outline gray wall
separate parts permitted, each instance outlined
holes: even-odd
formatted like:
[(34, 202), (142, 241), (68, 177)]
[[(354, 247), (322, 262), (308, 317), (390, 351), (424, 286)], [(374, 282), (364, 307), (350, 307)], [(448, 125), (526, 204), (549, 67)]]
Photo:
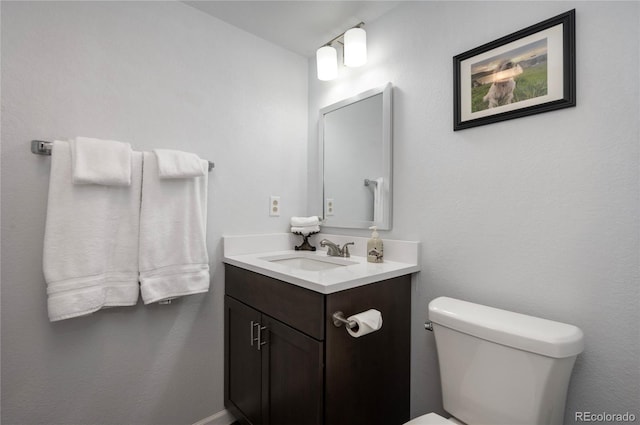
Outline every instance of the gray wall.
[[(413, 295), (412, 384), (412, 415), (442, 410), (439, 378), (433, 335), (422, 330), (429, 300), (444, 295), (579, 325), (586, 334), (586, 349), (577, 361), (569, 391), (565, 423), (574, 423), (574, 411), (635, 413), (640, 418), (640, 341), (638, 165), (639, 151), (639, 2), (512, 2), (409, 2), (367, 25), (369, 60), (365, 67), (354, 69), (341, 68), (341, 75), (333, 82), (321, 82), (314, 78), (315, 62), (310, 59), (309, 210), (316, 212), (319, 188), (312, 180), (316, 175), (317, 109), (391, 80), (394, 86), (394, 219), (392, 232), (381, 232), (382, 238), (418, 240), (422, 242), (421, 266)], [(577, 21), (577, 107), (456, 132), (452, 132), (452, 56), (576, 7)], [(350, 231), (354, 235), (368, 235), (367, 231)]]
[[(228, 25), (179, 2), (1, 2), (2, 21), (2, 332), (2, 424), (192, 424), (223, 409), (223, 284), (221, 235), (284, 231), (290, 215), (300, 215), (306, 207), (307, 60)], [(208, 240), (212, 274), (210, 293), (187, 297), (169, 306), (139, 306), (101, 311), (90, 316), (49, 324), (46, 311), (46, 291), (41, 269), (50, 159), (29, 153), (29, 140), (67, 138), (79, 135), (128, 141), (137, 149), (170, 148), (188, 150), (217, 163), (209, 179)], [(267, 217), (271, 194), (281, 196), (282, 217)]]

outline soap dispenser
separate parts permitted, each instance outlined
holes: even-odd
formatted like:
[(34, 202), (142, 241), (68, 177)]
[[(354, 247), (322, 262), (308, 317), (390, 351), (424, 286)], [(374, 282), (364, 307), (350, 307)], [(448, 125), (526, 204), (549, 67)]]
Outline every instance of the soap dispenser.
[(377, 263), (383, 263), (383, 241), (379, 237), (377, 230), (377, 226), (372, 226), (368, 228), (373, 230), (371, 238), (367, 243), (367, 258), (368, 262)]

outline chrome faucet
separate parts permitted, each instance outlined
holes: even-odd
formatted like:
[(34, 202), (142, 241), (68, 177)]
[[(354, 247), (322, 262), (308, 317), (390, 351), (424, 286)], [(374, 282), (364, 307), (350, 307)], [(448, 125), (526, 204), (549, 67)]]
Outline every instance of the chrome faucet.
[(354, 245), (354, 242), (349, 242), (344, 244), (342, 248), (338, 245), (332, 242), (327, 239), (320, 240), (320, 246), (328, 248), (327, 255), (330, 256), (349, 258), (350, 256), (348, 245)]

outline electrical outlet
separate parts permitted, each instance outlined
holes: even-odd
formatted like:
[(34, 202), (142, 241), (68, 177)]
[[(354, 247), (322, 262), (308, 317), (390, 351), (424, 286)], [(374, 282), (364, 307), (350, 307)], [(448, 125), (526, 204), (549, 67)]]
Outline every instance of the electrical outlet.
[(270, 206), (269, 215), (272, 216), (280, 216), (281, 205), (280, 202), (280, 197), (278, 196), (271, 196), (270, 199)]
[(333, 198), (326, 198), (325, 208), (325, 212), (327, 216), (333, 216), (334, 214), (334, 202)]

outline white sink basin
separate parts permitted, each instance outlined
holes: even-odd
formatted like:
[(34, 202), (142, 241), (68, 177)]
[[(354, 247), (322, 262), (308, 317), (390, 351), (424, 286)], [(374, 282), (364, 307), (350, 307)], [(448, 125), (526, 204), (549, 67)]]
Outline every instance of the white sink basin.
[(344, 267), (345, 265), (305, 258), (303, 257), (301, 258), (292, 258), (276, 260), (270, 260), (271, 262), (281, 264), (293, 268), (311, 271), (316, 271), (336, 268), (340, 267)]
[(269, 262), (285, 266), (291, 269), (295, 269), (309, 271), (319, 271), (343, 267), (359, 263), (352, 261), (337, 257), (319, 256), (316, 254), (300, 253), (296, 252), (296, 253), (267, 257), (262, 257), (261, 259)]

